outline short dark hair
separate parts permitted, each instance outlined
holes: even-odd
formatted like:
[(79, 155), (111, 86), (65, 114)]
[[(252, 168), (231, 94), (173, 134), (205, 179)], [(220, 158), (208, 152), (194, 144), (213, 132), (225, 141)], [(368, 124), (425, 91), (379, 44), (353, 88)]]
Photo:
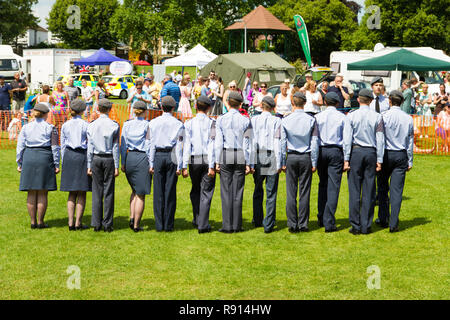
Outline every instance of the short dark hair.
[(275, 108), (275, 107), (270, 106), (270, 105), (263, 101), (262, 104), (262, 108), (267, 110), (271, 110)]
[(42, 90), (43, 94), (48, 94), (50, 91), (50, 87), (47, 85), (43, 85)]
[(297, 97), (293, 97), (293, 101), (295, 106), (298, 107), (303, 107), (305, 105), (306, 101), (304, 99)]
[(197, 108), (199, 111), (206, 112), (211, 106), (209, 104), (201, 102), (202, 101), (197, 101)]
[(395, 106), (400, 106), (403, 102), (405, 100), (401, 98), (401, 97), (393, 95), (394, 96), (390, 96), (389, 99), (390, 100), (392, 105)]
[(98, 108), (99, 112), (102, 113), (109, 113), (111, 109), (112, 108), (110, 108), (103, 106), (99, 105)]
[(241, 103), (241, 102), (231, 98), (230, 99), (229, 97), (228, 102), (230, 106), (230, 107), (235, 108), (236, 108), (240, 107)]
[(359, 99), (361, 103), (366, 104), (370, 104), (373, 99), (365, 96), (359, 96), (358, 99)]
[(164, 105), (162, 105), (162, 108), (164, 112), (172, 112), (174, 108), (170, 106)]

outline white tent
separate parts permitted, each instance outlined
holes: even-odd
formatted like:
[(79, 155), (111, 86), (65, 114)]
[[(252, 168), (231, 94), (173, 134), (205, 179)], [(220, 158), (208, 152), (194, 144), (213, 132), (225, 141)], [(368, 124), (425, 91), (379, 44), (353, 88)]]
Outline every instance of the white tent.
[(200, 44), (197, 44), (195, 47), (188, 51), (184, 54), (176, 57), (165, 60), (163, 63), (166, 66), (182, 66), (180, 67), (194, 66), (200, 69), (206, 65), (217, 57), (216, 55), (205, 48)]

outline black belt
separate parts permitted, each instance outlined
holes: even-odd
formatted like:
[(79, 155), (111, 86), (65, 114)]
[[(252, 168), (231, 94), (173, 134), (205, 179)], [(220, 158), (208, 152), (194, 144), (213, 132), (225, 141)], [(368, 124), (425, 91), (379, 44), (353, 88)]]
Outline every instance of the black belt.
[(323, 145), (325, 146), (320, 146), (320, 148), (337, 148), (342, 150), (343, 148), (342, 146), (336, 145)]
[(384, 151), (391, 152), (402, 152), (400, 153), (406, 152), (406, 149), (400, 150), (391, 150), (387, 149)]
[(242, 149), (234, 148), (223, 148), (223, 150), (228, 151), (242, 151)]
[(39, 146), (37, 147), (27, 147), (25, 148), (34, 149), (40, 149), (51, 150), (51, 146)]
[(128, 149), (128, 152), (145, 153), (147, 152), (144, 151), (136, 150), (132, 150)]
[(293, 150), (288, 150), (288, 152), (286, 153), (291, 154), (301, 155), (310, 154), (310, 152), (303, 152), (303, 153)]
[(173, 147), (169, 148), (156, 148), (156, 152), (166, 152), (164, 153), (172, 152), (173, 148)]
[(86, 149), (79, 147), (81, 148), (74, 148), (76, 149), (69, 147), (66, 148), (68, 149), (75, 152), (83, 152), (88, 150)]
[(103, 158), (111, 158), (114, 156), (111, 154), (94, 154), (94, 156), (95, 156)]
[(352, 147), (355, 148), (367, 148), (376, 150), (376, 148), (374, 147), (361, 146), (356, 144), (353, 144)]

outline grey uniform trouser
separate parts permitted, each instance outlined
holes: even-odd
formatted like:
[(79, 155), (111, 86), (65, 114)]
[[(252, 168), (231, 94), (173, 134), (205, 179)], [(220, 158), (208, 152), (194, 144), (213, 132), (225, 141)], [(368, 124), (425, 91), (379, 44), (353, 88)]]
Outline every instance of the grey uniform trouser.
[(112, 155), (98, 156), (100, 155), (94, 155), (91, 165), (92, 175), (92, 212), (91, 225), (94, 227), (98, 227), (102, 226), (106, 228), (113, 226), (114, 206), (115, 180), (114, 172), (115, 170), (114, 161)]
[[(384, 158), (381, 173), (379, 177), (379, 211), (378, 213), (381, 223), (389, 223), (389, 228), (394, 228), (398, 227), (399, 215), (401, 205), (406, 173), (408, 166), (408, 160), (406, 150), (400, 151), (385, 150)], [(391, 213), (389, 213), (389, 203), (390, 205), (390, 209)]]
[(375, 148), (363, 147), (356, 147), (354, 146), (351, 153), (350, 164), (350, 169), (348, 173), (349, 205), (349, 218), (351, 226), (355, 229), (364, 233), (371, 227), (373, 218), (373, 208), (375, 204), (376, 190), (375, 181), (377, 157)]
[(244, 155), (242, 150), (232, 150), (228, 149), (223, 151), (220, 166), (220, 183), (222, 207), (222, 220), (223, 218), (222, 229), (228, 231), (239, 231), (242, 227), (242, 205), (245, 180), (245, 162)]
[(318, 192), (318, 221), (322, 221), (326, 229), (330, 229), (335, 226), (335, 214), (338, 202), (340, 188), (343, 170), (343, 166), (344, 160), (342, 148), (333, 146), (320, 147), (319, 153), (318, 164), (319, 185)]
[(209, 177), (208, 174), (209, 167), (205, 160), (206, 160), (206, 156), (201, 156), (197, 157), (192, 157), (189, 166), (189, 174), (191, 178), (192, 184), (190, 195), (190, 197), (193, 209), (193, 223), (197, 224), (199, 230), (210, 228), (209, 221), (209, 216), (212, 199), (215, 187), (215, 177)]
[[(286, 204), (287, 224), (289, 228), (304, 228), (308, 226), (310, 211), (310, 196), (312, 176), (312, 165), (310, 155), (310, 153), (302, 154), (288, 153), (286, 167), (286, 182), (287, 200)], [(299, 207), (297, 210), (297, 192), (299, 192)]]

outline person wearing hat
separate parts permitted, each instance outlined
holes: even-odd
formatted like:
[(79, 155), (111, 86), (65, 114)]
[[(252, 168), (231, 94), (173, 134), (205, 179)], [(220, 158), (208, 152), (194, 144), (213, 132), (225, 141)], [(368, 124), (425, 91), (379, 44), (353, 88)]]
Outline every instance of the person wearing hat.
[(389, 101), (383, 93), (384, 88), (383, 79), (382, 77), (375, 77), (371, 82), (371, 84), (373, 92), (373, 98), (374, 98), (370, 104), (370, 109), (375, 111), (378, 113), (382, 113), (388, 110), (389, 108)]
[[(288, 116), (282, 119), (281, 132), (282, 167), (286, 174), (287, 201), (286, 204), (287, 224), (291, 233), (302, 232), (307, 232), (310, 212), (310, 194), (312, 177), (312, 173), (316, 171), (318, 155), (318, 130), (315, 118), (305, 113), (304, 106), (307, 100), (305, 94), (297, 91), (293, 96), (293, 112)], [(300, 186), (299, 210), (297, 206), (297, 194)]]
[(317, 169), (319, 177), (318, 200), (318, 223), (320, 227), (325, 226), (325, 232), (332, 232), (337, 231), (335, 219), (335, 214), (338, 202), (340, 188), (343, 170), (344, 159), (343, 146), (343, 133), (345, 121), (345, 115), (336, 109), (340, 101), (338, 95), (334, 92), (328, 92), (325, 96), (324, 100), (327, 107), (324, 111), (316, 115), (316, 119), (319, 133), (319, 153)]
[(149, 122), (145, 119), (147, 112), (147, 104), (143, 101), (136, 101), (133, 106), (133, 110), (135, 115), (134, 119), (129, 120), (125, 122), (122, 129), (120, 149), (121, 157), (121, 169), (126, 175), (127, 180), (132, 190), (130, 198), (130, 219), (129, 226), (135, 232), (139, 232), (143, 230), (140, 226), (140, 222), (142, 217), (145, 206), (145, 196), (150, 194), (151, 188), (150, 161), (150, 135), (148, 126)]
[(185, 139), (183, 147), (183, 167), (182, 174), (184, 178), (188, 177), (188, 172), (187, 168), (189, 167), (189, 174), (191, 178), (192, 186), (190, 193), (190, 197), (193, 210), (193, 225), (197, 227), (199, 233), (211, 232), (211, 227), (209, 223), (209, 216), (212, 198), (214, 193), (215, 185), (215, 168), (214, 145), (216, 130), (216, 122), (207, 116), (207, 112), (211, 109), (213, 102), (211, 99), (205, 96), (200, 96), (197, 101), (197, 113), (195, 117), (185, 123)]
[(119, 150), (120, 128), (118, 123), (109, 118), (109, 114), (113, 105), (108, 99), (104, 98), (98, 101), (98, 110), (100, 114), (99, 118), (89, 124), (87, 134), (88, 143), (87, 160), (87, 168), (88, 175), (92, 176), (92, 215), (91, 224), (96, 232), (100, 231), (103, 226), (105, 232), (113, 232), (113, 226), (114, 206), (115, 184), (115, 179), (119, 174), (119, 160), (120, 155)]
[(413, 163), (414, 131), (413, 118), (400, 109), (404, 99), (403, 94), (399, 91), (395, 90), (390, 93), (389, 97), (390, 109), (382, 115), (384, 121), (386, 142), (384, 155), (383, 166), (378, 180), (379, 188), (379, 199), (378, 224), (385, 229), (389, 226), (390, 232), (394, 232), (398, 231), (399, 217), (405, 180), (406, 172), (412, 169)]
[(48, 191), (53, 191), (57, 190), (56, 175), (59, 171), (60, 152), (58, 132), (56, 127), (47, 122), (49, 108), (43, 104), (37, 104), (34, 108), (32, 114), (35, 120), (24, 125), (19, 135), (17, 145), (16, 154), (17, 170), (21, 173), (19, 191), (28, 191), (27, 202), (27, 208), (30, 216), (32, 229), (41, 229), (50, 227), (44, 221), (46, 211), (48, 202)]
[(367, 234), (371, 232), (371, 228), (376, 191), (375, 184), (375, 173), (381, 171), (383, 160), (385, 142), (384, 139), (384, 127), (382, 115), (369, 108), (369, 105), (373, 99), (373, 91), (364, 88), (360, 90), (358, 100), (360, 105), (359, 109), (348, 113), (344, 127), (344, 171), (348, 171), (349, 207), (349, 218), (351, 226), (349, 232), (355, 235), (362, 233)]
[(243, 103), (242, 95), (237, 91), (230, 91), (227, 99), (227, 103), (229, 110), (226, 114), (219, 117), (216, 124), (215, 155), (217, 160), (216, 167), (216, 171), (220, 173), (220, 182), (222, 206), (222, 228), (218, 231), (226, 233), (238, 232), (242, 231), (242, 205), (245, 180), (245, 176), (251, 172), (250, 163), (251, 124), (249, 119), (239, 113), (239, 109)]
[(10, 109), (11, 98), (12, 92), (12, 88), (10, 84), (9, 83), (5, 83), (4, 75), (0, 75), (0, 112), (3, 111), (9, 111)]
[(86, 203), (86, 192), (92, 190), (92, 182), (91, 177), (87, 175), (87, 137), (88, 123), (80, 117), (86, 109), (86, 103), (80, 99), (75, 99), (70, 106), (70, 111), (72, 119), (64, 123), (61, 129), (61, 155), (62, 165), (61, 182), (60, 191), (69, 192), (67, 204), (69, 231), (82, 230), (88, 228), (81, 224), (84, 212)]
[[(253, 176), (255, 187), (253, 195), (253, 222), (256, 227), (264, 226), (264, 233), (269, 233), (273, 231), (275, 225), (276, 213), (276, 204), (279, 176), (281, 169), (281, 118), (271, 115), (276, 105), (275, 101), (271, 96), (267, 96), (262, 99), (262, 108), (263, 112), (259, 115), (252, 117), (251, 124), (253, 130), (252, 149), (252, 158), (251, 165), (254, 170)], [(266, 184), (266, 217), (264, 218), (263, 202), (264, 196), (263, 184), (265, 180)]]
[(163, 111), (162, 115), (151, 120), (149, 124), (150, 136), (150, 173), (153, 174), (153, 185), (154, 189), (153, 204), (153, 208), (155, 219), (155, 226), (157, 231), (173, 231), (176, 206), (176, 188), (178, 177), (181, 173), (183, 161), (182, 155), (182, 151), (184, 136), (184, 126), (182, 122), (177, 119), (171, 114), (177, 106), (175, 99), (170, 96), (164, 96), (161, 101)]

